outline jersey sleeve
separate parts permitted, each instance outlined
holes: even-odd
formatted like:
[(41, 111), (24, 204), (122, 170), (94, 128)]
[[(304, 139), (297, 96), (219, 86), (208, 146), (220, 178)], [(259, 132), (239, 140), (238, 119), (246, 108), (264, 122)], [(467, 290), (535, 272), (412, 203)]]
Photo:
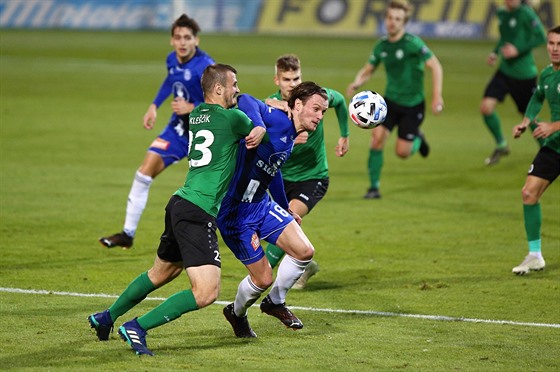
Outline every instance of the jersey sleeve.
[(335, 90), (327, 88), (324, 88), (327, 93), (329, 99), (328, 102), (329, 108), (334, 108), (337, 116), (341, 137), (348, 137), (349, 133), (348, 118), (349, 118), (348, 107), (344, 96), (339, 92)]
[(368, 62), (372, 65), (376, 67), (381, 63), (381, 57), (380, 59), (381, 53), (381, 42), (377, 41), (373, 48), (372, 52), (369, 57)]
[(265, 124), (263, 120), (263, 110), (266, 110), (266, 105), (261, 101), (247, 94), (243, 94), (238, 97), (238, 105), (239, 109), (245, 113), (251, 120), (255, 126), (265, 127)]
[(287, 211), (289, 208), (289, 203), (286, 196), (283, 181), (280, 169), (278, 171), (270, 183), (269, 188), (270, 193), (275, 202), (279, 204), (283, 208)]
[(413, 37), (413, 42), (420, 56), (421, 60), (425, 62), (433, 56), (433, 53), (425, 43), (423, 40), (418, 37)]
[(543, 26), (537, 14), (528, 6), (524, 6), (523, 8), (525, 11), (525, 27), (527, 27), (527, 32), (528, 38), (520, 39), (518, 45), (515, 45), (520, 55), (526, 54), (531, 52), (535, 48), (546, 43), (546, 34)]
[(526, 110), (524, 116), (532, 120), (534, 120), (542, 109), (545, 98), (544, 86), (543, 77), (544, 73), (542, 71), (538, 83), (537, 88), (531, 97)]

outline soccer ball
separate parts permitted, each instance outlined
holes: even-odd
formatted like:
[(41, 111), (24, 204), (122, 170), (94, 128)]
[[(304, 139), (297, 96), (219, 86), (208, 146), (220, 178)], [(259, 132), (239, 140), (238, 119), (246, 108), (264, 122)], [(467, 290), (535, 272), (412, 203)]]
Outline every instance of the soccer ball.
[(383, 97), (379, 94), (373, 91), (362, 91), (353, 96), (349, 104), (349, 115), (353, 122), (359, 127), (365, 129), (373, 128), (379, 125), (385, 121), (387, 114), (387, 105)]

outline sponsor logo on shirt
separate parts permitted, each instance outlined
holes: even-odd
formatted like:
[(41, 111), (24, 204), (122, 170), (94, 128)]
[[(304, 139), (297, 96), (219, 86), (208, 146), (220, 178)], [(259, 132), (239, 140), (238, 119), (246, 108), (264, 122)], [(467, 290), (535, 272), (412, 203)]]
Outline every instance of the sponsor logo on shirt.
[(255, 251), (259, 248), (260, 244), (260, 241), (258, 236), (257, 233), (254, 233), (252, 236), (251, 240), (251, 244), (253, 248)]

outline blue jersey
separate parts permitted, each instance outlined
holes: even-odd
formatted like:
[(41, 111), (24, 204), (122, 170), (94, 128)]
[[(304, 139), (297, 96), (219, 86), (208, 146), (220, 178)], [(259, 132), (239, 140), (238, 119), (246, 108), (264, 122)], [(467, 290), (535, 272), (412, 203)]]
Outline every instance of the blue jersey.
[[(162, 103), (172, 94), (173, 98), (180, 97), (197, 106), (204, 101), (201, 83), (201, 78), (205, 68), (209, 65), (214, 64), (214, 60), (207, 54), (203, 51), (197, 48), (195, 55), (188, 61), (184, 63), (180, 63), (177, 58), (175, 51), (171, 52), (167, 57), (166, 63), (168, 74), (166, 78), (163, 82), (153, 102), (159, 108)], [(184, 158), (188, 155), (188, 138), (185, 137), (185, 127), (183, 119), (178, 114), (173, 113), (167, 125), (149, 147), (149, 151), (159, 154), (162, 158), (166, 167)]]
[[(246, 265), (260, 261), (265, 255), (259, 240), (263, 239), (274, 244), (287, 225), (293, 221), (293, 217), (287, 212), (288, 203), (284, 190), (280, 169), (290, 155), (297, 135), (294, 125), (285, 112), (273, 108), (250, 96), (242, 95), (238, 99), (238, 107), (257, 125), (263, 122), (267, 130), (268, 141), (263, 141), (256, 149), (250, 150), (246, 149), (244, 140), (240, 141), (235, 173), (220, 207), (217, 219), (217, 223), (224, 241), (237, 258)], [(268, 189), (273, 198), (267, 193)]]
[(267, 195), (267, 191), (270, 186), (270, 191), (274, 199), (284, 208), (288, 209), (288, 203), (284, 192), (280, 169), (292, 152), (294, 140), (297, 135), (294, 124), (285, 112), (275, 109), (248, 95), (240, 95), (238, 99), (238, 107), (255, 123), (263, 122), (267, 129), (267, 135), (270, 141), (263, 141), (256, 149), (247, 150), (243, 140), (240, 146), (235, 174), (229, 186), (227, 195), (237, 201), (255, 203), (262, 201)]
[[(173, 98), (180, 97), (197, 106), (204, 101), (201, 83), (201, 78), (205, 68), (209, 65), (214, 64), (214, 60), (205, 52), (197, 48), (195, 55), (188, 61), (184, 63), (179, 63), (175, 50), (167, 56), (166, 63), (168, 74), (166, 78), (163, 82), (153, 102), (159, 108), (162, 103), (172, 94)], [(177, 120), (177, 116), (174, 112), (170, 120), (170, 124)]]

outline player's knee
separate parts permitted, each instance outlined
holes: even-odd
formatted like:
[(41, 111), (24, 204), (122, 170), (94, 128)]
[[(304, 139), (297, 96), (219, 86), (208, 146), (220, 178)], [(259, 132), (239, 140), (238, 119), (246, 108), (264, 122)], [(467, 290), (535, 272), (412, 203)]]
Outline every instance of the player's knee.
[(314, 255), (314, 248), (311, 244), (307, 244), (304, 246), (295, 253), (297, 254), (293, 257), (301, 261), (308, 261), (312, 259)]
[(481, 103), (480, 108), (480, 113), (485, 116), (487, 116), (492, 114), (494, 110), (493, 105), (492, 105), (487, 102), (483, 100)]
[(407, 159), (411, 155), (409, 150), (396, 150), (396, 154), (399, 158), (403, 159)]
[(523, 202), (523, 204), (529, 205), (536, 204), (538, 201), (538, 197), (536, 192), (525, 186), (522, 189), (521, 193)]
[(219, 294), (219, 287), (202, 286), (197, 288), (193, 287), (192, 290), (194, 296), (197, 304), (199, 308), (205, 307), (215, 302)]

